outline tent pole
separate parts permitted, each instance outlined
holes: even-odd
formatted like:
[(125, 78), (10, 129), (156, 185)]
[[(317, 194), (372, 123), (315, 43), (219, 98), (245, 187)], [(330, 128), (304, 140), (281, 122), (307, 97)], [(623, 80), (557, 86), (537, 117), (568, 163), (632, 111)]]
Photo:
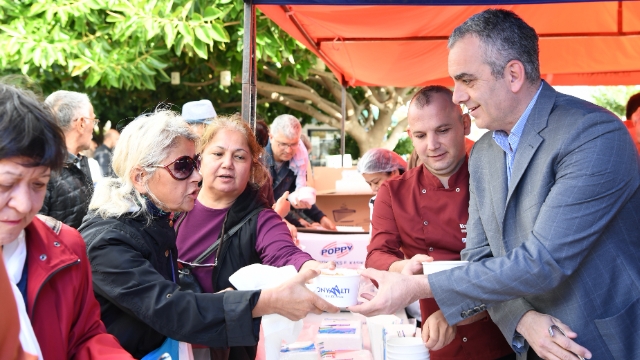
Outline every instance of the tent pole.
[(341, 106), (342, 119), (341, 124), (341, 166), (344, 167), (345, 144), (345, 133), (346, 111), (346, 87), (343, 83), (342, 86), (342, 94), (341, 99), (342, 97)]
[(244, 24), (243, 47), (242, 85), (242, 104), (241, 111), (243, 120), (250, 124), (251, 129), (255, 132), (257, 94), (256, 81), (256, 13), (255, 6), (251, 0), (244, 0)]

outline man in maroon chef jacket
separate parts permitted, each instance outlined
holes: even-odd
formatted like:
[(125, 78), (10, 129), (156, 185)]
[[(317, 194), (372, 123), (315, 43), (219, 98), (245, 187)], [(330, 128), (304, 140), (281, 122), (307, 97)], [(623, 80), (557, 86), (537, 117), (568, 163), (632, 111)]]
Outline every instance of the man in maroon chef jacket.
[[(468, 160), (465, 150), (465, 137), (470, 131), (470, 117), (462, 113), (461, 108), (452, 102), (453, 93), (444, 86), (428, 86), (418, 91), (411, 101), (408, 113), (409, 133), (417, 153), (423, 165), (413, 168), (401, 176), (387, 181), (380, 187), (374, 206), (372, 221), (372, 238), (369, 246), (366, 267), (408, 274), (422, 273), (422, 261), (430, 256), (437, 260), (460, 260), (460, 252), (465, 246), (469, 199), (469, 183)], [(515, 355), (498, 328), (491, 320), (486, 311), (450, 327), (434, 299), (420, 299), (423, 326), (422, 333), (426, 346), (430, 349), (431, 359), (461, 360), (470, 358), (482, 360), (515, 359)]]

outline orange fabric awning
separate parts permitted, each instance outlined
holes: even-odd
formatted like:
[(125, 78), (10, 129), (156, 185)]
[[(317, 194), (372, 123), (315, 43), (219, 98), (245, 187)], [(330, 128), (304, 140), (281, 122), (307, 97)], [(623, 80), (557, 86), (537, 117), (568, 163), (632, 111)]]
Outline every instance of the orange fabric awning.
[(431, 84), (453, 85), (447, 71), (447, 39), (452, 30), (472, 15), (490, 7), (508, 9), (517, 13), (538, 32), (540, 39), (540, 59), (542, 76), (553, 85), (627, 85), (640, 84), (640, 1), (562, 3), (495, 6), (434, 6), (362, 5), (358, 6), (320, 5), (258, 5), (258, 9), (321, 58), (337, 77), (348, 85), (407, 86), (421, 86)]

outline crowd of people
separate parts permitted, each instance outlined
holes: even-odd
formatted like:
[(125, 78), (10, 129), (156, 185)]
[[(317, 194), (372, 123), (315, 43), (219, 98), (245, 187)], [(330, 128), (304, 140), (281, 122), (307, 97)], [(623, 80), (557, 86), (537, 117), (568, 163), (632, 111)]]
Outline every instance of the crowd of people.
[[(0, 243), (2, 247), (0, 286), (3, 291), (0, 333), (1, 359), (157, 359), (159, 354), (177, 354), (186, 348), (207, 348), (210, 359), (255, 359), (262, 315), (279, 314), (295, 321), (310, 314), (340, 310), (310, 291), (304, 284), (335, 263), (320, 263), (296, 246), (296, 228), (319, 227), (335, 231), (335, 224), (315, 205), (287, 197), (308, 183), (308, 157), (299, 120), (289, 114), (276, 117), (269, 126), (259, 121), (255, 133), (238, 115), (218, 116), (209, 100), (188, 102), (179, 114), (165, 109), (138, 116), (120, 132), (110, 128), (99, 147), (92, 147), (93, 128), (99, 122), (87, 94), (58, 90), (42, 100), (28, 91), (0, 84)], [(511, 11), (490, 9), (475, 15), (455, 29), (449, 39), (449, 72), (455, 83), (453, 90), (433, 84), (415, 92), (408, 110), (408, 129), (415, 151), (409, 164), (392, 151), (374, 148), (363, 155), (357, 167), (375, 194), (371, 201), (371, 238), (363, 276), (377, 283), (378, 293), (361, 295), (367, 300), (348, 309), (365, 315), (390, 314), (419, 300), (422, 337), (433, 359), (564, 359), (569, 358), (640, 359), (640, 244), (633, 226), (640, 221), (640, 94), (632, 96), (627, 106), (628, 130), (613, 114), (592, 104), (557, 92), (540, 78), (536, 31)], [(244, 266), (258, 263), (278, 267), (293, 265), (299, 274), (275, 288), (253, 291), (235, 291), (228, 277)], [(423, 276), (422, 261), (469, 260), (467, 266)], [(489, 132), (474, 144), (468, 140), (472, 118)], [(91, 171), (86, 151), (92, 151), (100, 170)]]

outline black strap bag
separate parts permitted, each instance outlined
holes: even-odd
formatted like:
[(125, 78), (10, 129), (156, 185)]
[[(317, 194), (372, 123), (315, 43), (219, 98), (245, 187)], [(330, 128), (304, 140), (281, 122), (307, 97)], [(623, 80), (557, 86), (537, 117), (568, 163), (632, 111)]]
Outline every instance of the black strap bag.
[[(224, 230), (224, 225), (227, 219), (226, 214), (223, 221), (223, 225), (220, 237), (199, 256), (192, 262), (188, 262), (178, 259), (178, 264), (179, 284), (182, 289), (192, 291), (195, 293), (203, 293), (202, 288), (198, 281), (193, 274), (193, 269), (197, 267), (205, 266), (215, 267), (218, 263), (218, 258), (216, 253), (216, 258), (213, 264), (200, 264), (209, 256), (220, 247), (222, 242), (227, 240), (233, 235), (253, 216), (263, 210), (262, 208), (258, 208), (248, 214), (237, 224), (226, 233)], [(175, 230), (177, 235), (181, 224), (187, 215), (186, 213), (179, 219)]]

